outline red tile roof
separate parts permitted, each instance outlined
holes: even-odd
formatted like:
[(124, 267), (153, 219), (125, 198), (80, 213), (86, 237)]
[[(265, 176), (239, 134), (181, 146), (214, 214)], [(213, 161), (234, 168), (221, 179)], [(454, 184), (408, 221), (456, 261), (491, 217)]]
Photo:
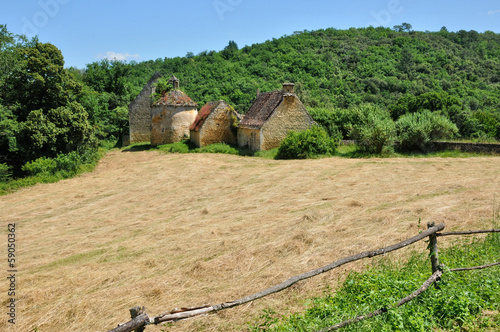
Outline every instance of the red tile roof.
[(178, 106), (191, 106), (196, 107), (199, 105), (193, 101), (190, 97), (180, 90), (176, 89), (174, 89), (163, 95), (159, 100), (155, 101), (153, 105), (157, 105)]
[(260, 129), (269, 118), (278, 105), (282, 102), (284, 93), (281, 89), (273, 92), (263, 93), (259, 95), (245, 115), (241, 122), (240, 121), (240, 126), (248, 128), (256, 129)]
[(203, 124), (205, 120), (210, 114), (215, 107), (221, 102), (219, 101), (213, 101), (204, 105), (199, 112), (194, 122), (190, 127), (189, 130), (199, 131)]

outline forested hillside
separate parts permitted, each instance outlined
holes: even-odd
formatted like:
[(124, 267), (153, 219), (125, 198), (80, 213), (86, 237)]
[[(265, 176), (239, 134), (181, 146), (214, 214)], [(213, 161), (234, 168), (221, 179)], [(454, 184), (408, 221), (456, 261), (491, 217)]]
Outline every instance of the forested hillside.
[(200, 103), (219, 98), (227, 99), (241, 111), (246, 109), (255, 95), (256, 88), (266, 91), (279, 88), (282, 81), (296, 82), (301, 99), (306, 105), (312, 107), (339, 107), (343, 108), (362, 103), (375, 103), (385, 107), (395, 104), (401, 97), (410, 95), (417, 96), (431, 92), (460, 99), (460, 104), (472, 110), (498, 111), (500, 98), (500, 35), (492, 32), (480, 33), (473, 31), (448, 32), (444, 28), (439, 32), (396, 31), (388, 28), (376, 28), (354, 29), (347, 30), (328, 29), (324, 30), (297, 32), (292, 35), (239, 49), (233, 41), (221, 52), (203, 52), (195, 56), (188, 53), (187, 57), (143, 62), (138, 64), (131, 63), (131, 81), (136, 89), (156, 70), (166, 73), (175, 73), (187, 93)]
[(448, 32), (444, 27), (438, 32), (414, 32), (408, 23), (392, 28), (367, 28), (343, 30), (332, 29), (296, 32), (292, 35), (241, 48), (232, 40), (223, 51), (205, 51), (195, 55), (190, 52), (184, 57), (125, 63), (105, 60), (88, 64), (85, 69), (64, 68), (64, 60), (57, 46), (11, 34), (4, 25), (0, 25), (0, 176), (5, 178), (13, 172), (17, 177), (36, 172), (36, 167), (25, 164), (41, 157), (56, 158), (73, 153), (80, 156), (94, 150), (100, 140), (117, 140), (127, 129), (127, 106), (157, 70), (167, 76), (174, 74), (181, 80), (181, 89), (200, 105), (212, 100), (225, 99), (243, 114), (250, 105), (258, 88), (262, 91), (278, 90), (283, 82), (295, 82), (297, 94), (312, 113), (324, 114), (367, 104), (389, 112), (394, 121), (405, 114), (428, 110), (443, 115), (456, 124), (462, 137), (479, 137), (500, 138), (500, 35), (493, 32), (480, 33), (473, 31)]

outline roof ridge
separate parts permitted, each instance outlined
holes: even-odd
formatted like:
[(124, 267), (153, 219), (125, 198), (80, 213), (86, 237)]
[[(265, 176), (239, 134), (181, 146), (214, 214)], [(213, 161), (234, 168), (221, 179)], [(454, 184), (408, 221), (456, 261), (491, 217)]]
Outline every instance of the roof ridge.
[(217, 101), (211, 101), (206, 103), (200, 110), (194, 121), (189, 128), (190, 130), (199, 131), (202, 126), (204, 122), (215, 108), (216, 108), (223, 102), (225, 102), (223, 100), (219, 100)]
[(257, 129), (261, 128), (264, 124), (269, 118), (280, 103), (282, 102), (284, 94), (283, 90), (278, 90), (274, 91), (261, 93), (255, 100), (250, 108), (245, 115), (240, 123), (240, 126), (250, 128)]

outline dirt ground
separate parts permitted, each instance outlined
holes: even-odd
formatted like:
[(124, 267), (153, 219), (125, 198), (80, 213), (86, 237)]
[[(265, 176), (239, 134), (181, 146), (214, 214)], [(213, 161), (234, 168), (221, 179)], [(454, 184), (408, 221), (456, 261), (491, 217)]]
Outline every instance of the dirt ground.
[[(17, 267), (17, 323), (15, 329), (8, 326), (5, 312), (0, 321), (0, 331), (39, 331), (106, 331), (129, 320), (129, 308), (139, 305), (146, 306), (151, 317), (177, 307), (216, 304), (246, 296), (281, 282), (290, 277), (325, 265), (346, 256), (396, 243), (417, 234), (419, 217), (423, 226), (429, 221), (444, 222), (448, 231), (491, 228), (500, 208), (500, 157), (457, 159), (348, 159), (334, 158), (300, 161), (278, 161), (226, 155), (198, 154), (162, 154), (155, 152), (131, 152), (113, 151), (104, 157), (94, 172), (53, 184), (37, 185), (0, 198), (2, 229), (1, 247), (6, 248), (8, 223), (16, 223)], [(335, 285), (348, 271), (371, 263), (365, 260), (300, 283), (288, 290), (250, 304), (211, 315), (177, 323), (172, 327), (148, 326), (146, 331), (213, 331), (245, 329), (247, 322), (256, 322), (265, 307), (284, 314), (304, 309), (305, 298), (321, 293), (326, 285)], [(2, 306), (6, 312), (8, 282), (1, 277)], [(397, 259), (410, 251), (403, 250), (389, 255)], [(421, 242), (408, 250), (425, 250), (425, 243)]]

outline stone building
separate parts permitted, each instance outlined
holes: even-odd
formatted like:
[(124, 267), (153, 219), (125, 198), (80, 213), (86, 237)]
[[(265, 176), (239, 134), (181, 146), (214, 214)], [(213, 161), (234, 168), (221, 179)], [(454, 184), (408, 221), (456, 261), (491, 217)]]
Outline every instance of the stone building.
[(234, 108), (222, 100), (210, 102), (203, 106), (199, 112), (194, 122), (190, 127), (190, 139), (196, 146), (201, 147), (216, 143), (237, 144), (237, 126), (241, 118)]
[(238, 126), (237, 138), (239, 147), (247, 147), (254, 151), (267, 150), (278, 147), (289, 131), (302, 131), (310, 128), (315, 122), (294, 92), (294, 83), (284, 83), (282, 90), (271, 92), (258, 94), (256, 99)]
[(136, 98), (129, 105), (129, 138), (127, 141), (131, 144), (141, 142), (149, 142), (151, 134), (151, 105), (152, 101), (151, 96), (154, 92), (154, 84), (161, 76), (161, 74), (157, 72), (151, 78)]
[(189, 127), (195, 120), (198, 113), (197, 109), (198, 105), (189, 97), (179, 89), (179, 80), (174, 76), (169, 80), (173, 85), (174, 89), (166, 93), (159, 99), (152, 104), (151, 109), (151, 115), (150, 120), (152, 125), (151, 130), (150, 141), (152, 146), (177, 142), (190, 137)]

